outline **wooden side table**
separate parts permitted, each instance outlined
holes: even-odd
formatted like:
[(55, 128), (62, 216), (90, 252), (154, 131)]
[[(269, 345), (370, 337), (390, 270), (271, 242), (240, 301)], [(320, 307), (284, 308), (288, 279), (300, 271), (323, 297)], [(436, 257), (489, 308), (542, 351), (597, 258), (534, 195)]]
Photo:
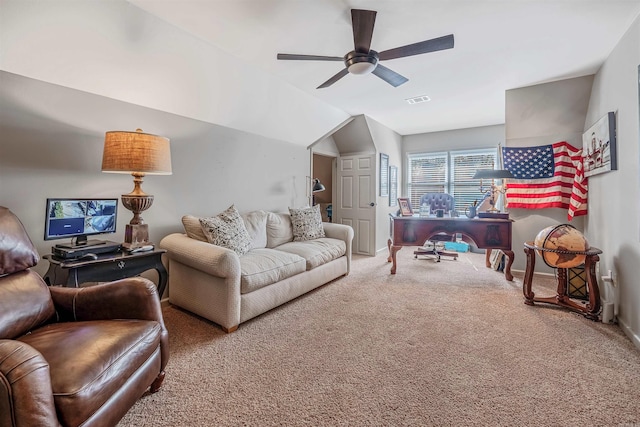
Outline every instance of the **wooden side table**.
[[(537, 247), (533, 242), (526, 242), (524, 245), (524, 251), (526, 255), (526, 268), (523, 283), (523, 292), (525, 299), (524, 303), (528, 305), (534, 305), (535, 302), (540, 302), (552, 304), (564, 307), (579, 313), (592, 320), (599, 320), (599, 314), (601, 306), (599, 289), (595, 272), (595, 267), (599, 259), (598, 255), (602, 253), (600, 249), (593, 247), (586, 251), (580, 252), (555, 250)], [(535, 259), (536, 251), (543, 251), (558, 252), (572, 254), (585, 255), (585, 271), (587, 282), (588, 302), (576, 302), (570, 298), (568, 293), (567, 268), (557, 268), (557, 286), (556, 295), (552, 297), (536, 297), (532, 289), (532, 282), (535, 264)]]
[(167, 251), (162, 249), (156, 249), (151, 251), (134, 253), (121, 252), (102, 254), (95, 260), (68, 260), (57, 258), (52, 255), (46, 255), (42, 258), (49, 260), (49, 268), (43, 278), (48, 285), (59, 285), (67, 287), (78, 287), (80, 283), (91, 282), (106, 282), (136, 276), (147, 270), (155, 269), (159, 274), (158, 287), (158, 294), (161, 299), (166, 287), (168, 276), (167, 272), (162, 262), (162, 255)]

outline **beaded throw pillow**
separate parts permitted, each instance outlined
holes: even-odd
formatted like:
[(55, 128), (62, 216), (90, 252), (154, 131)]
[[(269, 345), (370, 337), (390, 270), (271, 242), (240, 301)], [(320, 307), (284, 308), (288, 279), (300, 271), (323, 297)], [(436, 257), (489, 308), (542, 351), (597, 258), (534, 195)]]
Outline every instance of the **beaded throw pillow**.
[(241, 216), (233, 204), (226, 210), (214, 217), (204, 218), (200, 218), (200, 223), (209, 243), (235, 251), (239, 255), (244, 255), (250, 248), (251, 244), (251, 240)]
[(291, 218), (293, 233), (293, 241), (301, 241), (317, 239), (325, 236), (319, 204), (312, 207), (299, 209), (289, 208)]

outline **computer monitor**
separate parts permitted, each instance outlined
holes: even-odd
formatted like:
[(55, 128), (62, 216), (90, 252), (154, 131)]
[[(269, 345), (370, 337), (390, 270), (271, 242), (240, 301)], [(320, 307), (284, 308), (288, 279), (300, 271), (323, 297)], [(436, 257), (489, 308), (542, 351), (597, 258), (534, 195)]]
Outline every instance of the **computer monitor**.
[(48, 198), (46, 204), (46, 215), (44, 240), (71, 238), (71, 242), (67, 244), (58, 244), (57, 247), (68, 248), (74, 248), (106, 244), (104, 240), (88, 240), (87, 236), (116, 232), (118, 198), (103, 199), (55, 198)]

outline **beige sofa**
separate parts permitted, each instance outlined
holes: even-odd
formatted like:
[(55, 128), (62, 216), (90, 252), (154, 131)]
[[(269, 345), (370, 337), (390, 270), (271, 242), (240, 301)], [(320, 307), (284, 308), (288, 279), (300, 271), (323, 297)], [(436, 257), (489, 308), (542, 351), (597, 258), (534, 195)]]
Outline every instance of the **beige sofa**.
[(350, 226), (331, 223), (322, 223), (325, 237), (302, 241), (294, 241), (290, 214), (259, 211), (255, 211), (241, 215), (251, 240), (250, 250), (242, 255), (226, 248), (209, 243), (200, 225), (199, 218), (187, 215), (182, 219), (186, 233), (175, 233), (167, 236), (161, 240), (160, 247), (167, 250), (169, 281), (169, 302), (212, 321), (221, 326), (225, 332), (234, 332), (240, 324), (341, 276), (349, 274), (352, 250), (353, 230)]

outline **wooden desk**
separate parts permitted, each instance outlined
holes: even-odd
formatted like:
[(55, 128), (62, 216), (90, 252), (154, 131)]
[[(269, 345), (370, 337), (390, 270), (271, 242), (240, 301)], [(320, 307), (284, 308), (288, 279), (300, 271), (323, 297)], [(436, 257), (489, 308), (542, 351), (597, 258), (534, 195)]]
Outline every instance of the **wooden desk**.
[[(524, 249), (527, 260), (525, 274), (523, 282), (523, 292), (525, 299), (524, 303), (528, 305), (534, 305), (535, 302), (541, 302), (561, 306), (582, 314), (586, 317), (592, 320), (599, 320), (599, 314), (601, 306), (599, 289), (595, 272), (596, 265), (599, 260), (599, 256), (602, 252), (599, 248), (592, 247), (588, 250), (583, 252), (552, 250), (535, 246), (534, 242), (524, 242)], [(547, 297), (536, 297), (532, 289), (532, 283), (535, 264), (535, 255), (537, 251), (547, 251), (564, 253), (569, 254), (580, 254), (585, 255), (585, 260), (584, 264), (587, 281), (587, 291), (589, 299), (588, 303), (573, 301), (570, 297), (568, 291), (567, 268), (557, 268), (557, 287), (555, 296)]]
[(47, 254), (43, 258), (49, 260), (49, 268), (43, 278), (48, 285), (61, 285), (67, 287), (76, 287), (85, 282), (106, 282), (121, 279), (138, 275), (147, 270), (155, 269), (158, 273), (158, 294), (161, 299), (167, 283), (168, 275), (161, 258), (166, 251), (162, 249), (156, 249), (151, 251), (134, 253), (121, 252), (102, 254), (95, 260), (64, 260)]
[(472, 219), (466, 218), (409, 217), (400, 217), (390, 214), (391, 228), (391, 237), (388, 241), (389, 254), (388, 262), (392, 262), (391, 274), (396, 274), (396, 253), (404, 246), (421, 246), (426, 240), (439, 233), (444, 232), (448, 234), (460, 233), (473, 241), (479, 249), (487, 249), (485, 262), (487, 267), (491, 267), (490, 259), (491, 249), (501, 249), (508, 258), (504, 271), (506, 280), (512, 281), (511, 267), (514, 259), (514, 254), (511, 247), (512, 235), (512, 226), (513, 220), (507, 219), (476, 218)]

